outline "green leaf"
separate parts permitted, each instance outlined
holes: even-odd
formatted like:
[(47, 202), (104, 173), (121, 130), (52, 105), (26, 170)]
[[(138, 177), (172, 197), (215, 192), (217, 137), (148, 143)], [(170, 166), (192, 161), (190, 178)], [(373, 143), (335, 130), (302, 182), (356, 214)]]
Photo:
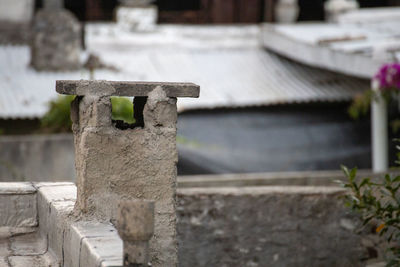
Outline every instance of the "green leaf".
[(365, 180), (364, 178), (359, 186), (360, 188), (364, 186), (364, 185), (368, 185), (370, 182), (370, 178), (365, 178)]
[(344, 173), (346, 177), (350, 178), (350, 174), (348, 168), (346, 166), (342, 165), (341, 164), (341, 168)]
[(355, 178), (357, 173), (357, 168), (356, 167), (351, 170), (349, 176), (350, 174), (350, 178), (353, 182)]
[(386, 183), (390, 183), (391, 182), (391, 178), (389, 174), (387, 174), (386, 173), (385, 178)]
[(400, 182), (400, 176), (396, 176), (392, 181), (393, 182)]

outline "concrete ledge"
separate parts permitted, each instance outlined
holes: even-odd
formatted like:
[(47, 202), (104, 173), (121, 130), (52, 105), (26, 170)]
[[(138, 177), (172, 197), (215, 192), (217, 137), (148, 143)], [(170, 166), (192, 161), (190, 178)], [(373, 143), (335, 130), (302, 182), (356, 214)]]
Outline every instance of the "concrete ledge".
[[(212, 175), (202, 175), (180, 176), (178, 178), (178, 188), (209, 187), (233, 187), (256, 186), (277, 186), (281, 185), (288, 186), (335, 186), (339, 185), (333, 181), (338, 180), (346, 181), (346, 178), (342, 171), (307, 171), (305, 172), (279, 172), (257, 173), (230, 174)], [(370, 170), (360, 170), (356, 173), (358, 178), (368, 177), (375, 178), (383, 177), (385, 173), (374, 173)], [(392, 171), (393, 174), (399, 174), (399, 171)]]
[(335, 195), (340, 194), (346, 191), (345, 189), (338, 187), (309, 186), (289, 186), (291, 187), (283, 186), (256, 186), (252, 187), (230, 187), (208, 188), (188, 188), (178, 189), (178, 193), (181, 195), (190, 196), (211, 195), (228, 196), (257, 196), (269, 194), (290, 195), (325, 195), (330, 194)]
[(76, 199), (76, 185), (69, 183), (39, 183), (34, 185), (38, 187), (38, 196), (39, 226), (41, 235), (48, 239), (48, 250), (58, 259), (58, 263), (62, 266), (70, 267), (81, 266), (93, 267), (104, 266), (122, 266), (122, 241), (119, 237), (117, 231), (112, 224), (95, 221), (78, 221), (72, 214)]
[(94, 221), (82, 221), (78, 222), (72, 223), (64, 236), (64, 266), (122, 266), (123, 264), (122, 253), (123, 245), (114, 226), (109, 223), (102, 223)]
[(48, 240), (48, 250), (58, 259), (60, 264), (63, 265), (63, 247), (64, 233), (66, 228), (69, 224), (69, 217), (71, 217), (76, 198), (76, 189), (75, 185), (68, 184), (64, 185), (57, 185), (57, 183), (49, 183), (46, 185), (42, 185), (38, 190), (38, 203), (39, 225), (39, 233)]
[[(2, 232), (18, 231), (12, 228), (19, 228), (34, 227), (38, 225), (37, 216), (37, 207), (36, 190), (31, 183), (0, 183), (0, 229)], [(8, 228), (1, 230), (1, 229), (1, 228)]]
[(1, 195), (14, 194), (32, 194), (36, 193), (36, 188), (29, 182), (0, 182), (0, 193)]

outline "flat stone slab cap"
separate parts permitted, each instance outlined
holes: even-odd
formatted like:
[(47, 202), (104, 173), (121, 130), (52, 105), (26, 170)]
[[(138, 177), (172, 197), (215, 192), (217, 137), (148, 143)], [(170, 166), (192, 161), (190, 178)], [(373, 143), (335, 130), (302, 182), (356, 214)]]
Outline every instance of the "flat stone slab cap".
[(191, 97), (195, 98), (199, 97), (200, 86), (192, 83), (159, 82), (146, 82), (124, 81), (115, 81), (93, 80), (56, 80), (56, 91), (61, 94), (85, 96), (85, 95), (104, 96), (147, 96), (154, 89), (159, 86), (165, 91), (168, 97)]
[(27, 182), (0, 182), (0, 195), (9, 195), (7, 194), (13, 195), (28, 194), (32, 194), (36, 192), (36, 189), (31, 183)]

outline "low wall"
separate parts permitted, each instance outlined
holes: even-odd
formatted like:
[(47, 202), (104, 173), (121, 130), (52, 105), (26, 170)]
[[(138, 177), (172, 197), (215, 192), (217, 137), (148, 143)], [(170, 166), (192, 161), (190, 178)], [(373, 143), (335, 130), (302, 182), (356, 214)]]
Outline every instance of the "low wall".
[(370, 235), (366, 232), (361, 235), (355, 234), (355, 230), (361, 229), (360, 221), (345, 208), (340, 197), (344, 191), (337, 187), (287, 186), (272, 186), (268, 187), (216, 188), (187, 188), (178, 190), (178, 223), (177, 228), (179, 240), (179, 261), (182, 266), (300, 266), (365, 266), (367, 261), (383, 253), (376, 248), (381, 245), (375, 235)]
[(55, 135), (38, 135), (16, 136), (4, 136), (0, 137), (0, 181), (75, 181), (74, 153), (73, 136), (69, 134), (59, 134)]
[[(288, 172), (277, 172), (255, 173), (224, 174), (212, 175), (198, 175), (178, 176), (178, 188), (217, 187), (233, 187), (256, 186), (274, 186), (278, 185), (283, 186), (338, 186), (338, 181), (347, 181), (347, 179), (342, 171), (338, 170), (332, 171), (310, 171)], [(374, 173), (370, 170), (357, 170), (357, 179), (368, 177), (378, 180), (384, 177), (385, 173)], [(394, 169), (387, 172), (393, 175), (400, 175), (399, 171)]]
[[(56, 134), (54, 135), (30, 135), (0, 136), (0, 181), (75, 181), (75, 174), (74, 151), (73, 136), (70, 134)], [(339, 170), (333, 171), (312, 171), (290, 172), (251, 173), (231, 174), (205, 175), (178, 176), (178, 184), (179, 188), (198, 187), (254, 186), (279, 185), (312, 185), (335, 186), (334, 180), (339, 180), (344, 178), (343, 173)], [(361, 170), (358, 172), (360, 177), (381, 176), (381, 174), (373, 174), (368, 170)]]
[[(376, 258), (381, 259), (384, 250), (376, 234), (371, 234), (369, 228), (357, 235), (356, 230), (361, 229), (359, 219), (350, 213), (339, 198), (344, 193), (343, 189), (337, 187), (289, 186), (261, 186), (257, 187), (185, 188), (178, 190), (177, 197), (177, 226), (179, 249), (179, 266), (290, 266), (364, 266)], [(87, 221), (77, 220), (71, 215), (76, 198), (76, 186), (71, 183), (0, 183), (1, 210), (0, 227), (0, 237), (8, 237), (19, 228), (30, 228), (39, 226), (39, 232), (47, 241), (50, 258), (57, 261), (63, 266), (122, 266), (122, 242), (115, 229), (109, 222)]]

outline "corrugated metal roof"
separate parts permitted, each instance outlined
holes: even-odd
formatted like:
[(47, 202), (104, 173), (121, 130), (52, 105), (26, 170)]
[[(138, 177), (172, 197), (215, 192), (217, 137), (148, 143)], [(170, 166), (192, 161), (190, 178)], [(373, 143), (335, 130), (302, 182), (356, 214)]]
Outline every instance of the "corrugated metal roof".
[[(173, 81), (194, 82), (201, 86), (201, 95), (199, 99), (181, 98), (178, 102), (178, 110), (202, 109), (207, 108), (257, 106), (286, 103), (297, 103), (317, 101), (337, 101), (348, 100), (355, 94), (369, 87), (369, 81), (349, 77), (309, 67), (293, 62), (257, 47), (252, 44), (248, 49), (242, 46), (233, 48), (216, 47), (177, 49), (170, 45), (166, 47), (158, 46), (154, 48), (123, 45), (124, 49), (116, 49), (115, 43), (103, 43), (89, 42), (89, 51), (98, 54), (106, 63), (116, 67), (121, 71), (97, 70), (94, 78), (109, 80)], [(0, 118), (34, 118), (42, 116), (47, 109), (47, 102), (56, 97), (55, 86), (55, 79), (88, 79), (87, 71), (82, 71), (62, 73), (56, 72), (37, 72), (29, 68), (29, 47), (0, 46)]]
[(129, 79), (171, 81), (193, 82), (201, 86), (200, 99), (180, 98), (177, 105), (179, 110), (232, 107), (256, 106), (289, 103), (300, 103), (318, 101), (338, 101), (349, 100), (357, 93), (369, 88), (369, 82), (366, 80), (354, 78), (302, 65), (291, 61), (259, 48), (250, 49), (172, 50), (148, 49), (136, 51), (124, 51), (123, 55), (117, 52), (111, 52), (97, 51), (108, 64), (112, 64), (126, 71), (115, 76), (111, 73), (97, 73), (96, 78), (115, 79), (121, 80)]
[(55, 86), (55, 80), (60, 79), (81, 79), (85, 78), (84, 73), (78, 72), (65, 73), (37, 72), (28, 67), (30, 57), (29, 48), (25, 46), (0, 46), (0, 118), (6, 119), (27, 118), (35, 118), (40, 117), (47, 111), (47, 104), (51, 99), (56, 97)]

